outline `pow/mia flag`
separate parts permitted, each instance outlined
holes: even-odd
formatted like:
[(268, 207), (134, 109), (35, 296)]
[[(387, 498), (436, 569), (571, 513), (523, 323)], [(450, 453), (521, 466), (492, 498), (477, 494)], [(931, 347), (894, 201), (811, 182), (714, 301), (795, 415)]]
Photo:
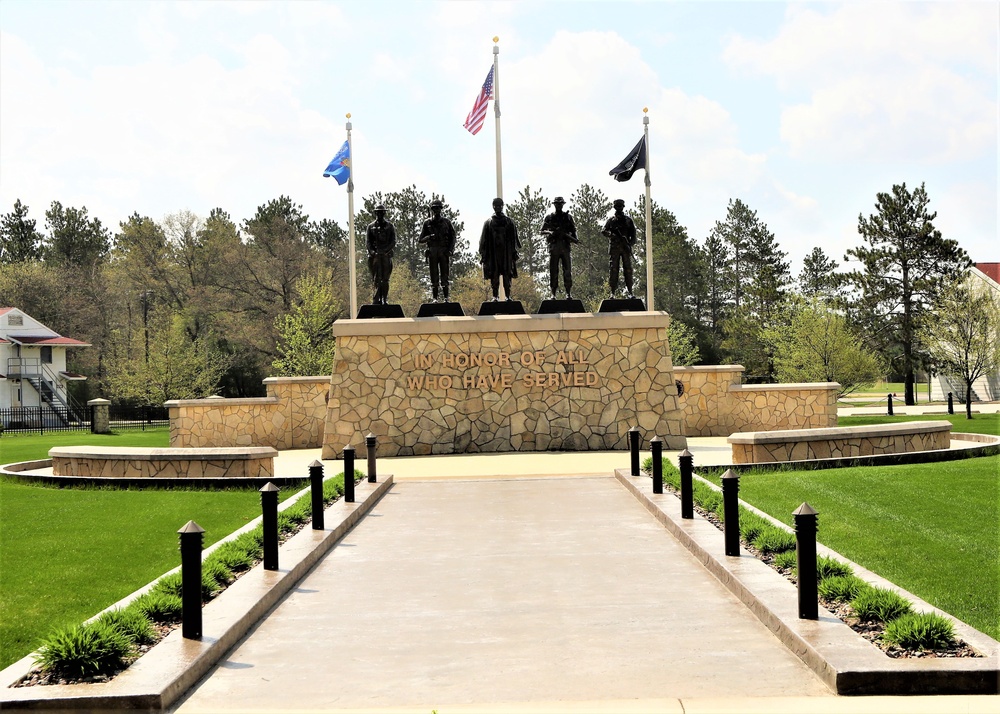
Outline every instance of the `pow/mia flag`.
[(646, 168), (646, 141), (644, 135), (639, 142), (625, 158), (614, 168), (609, 173), (616, 181), (623, 182), (630, 180), (637, 170)]

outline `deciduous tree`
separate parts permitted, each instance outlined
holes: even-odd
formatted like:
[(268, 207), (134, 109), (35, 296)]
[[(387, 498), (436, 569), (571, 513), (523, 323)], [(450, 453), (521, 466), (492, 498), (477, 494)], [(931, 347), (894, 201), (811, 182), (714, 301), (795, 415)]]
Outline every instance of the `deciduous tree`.
[(972, 419), (972, 390), (974, 382), (983, 376), (1000, 370), (1000, 295), (979, 282), (969, 279), (964, 282), (952, 284), (939, 296), (934, 309), (922, 329), (922, 341), (929, 346), (935, 364), (942, 373), (961, 379), (964, 386), (967, 419)]

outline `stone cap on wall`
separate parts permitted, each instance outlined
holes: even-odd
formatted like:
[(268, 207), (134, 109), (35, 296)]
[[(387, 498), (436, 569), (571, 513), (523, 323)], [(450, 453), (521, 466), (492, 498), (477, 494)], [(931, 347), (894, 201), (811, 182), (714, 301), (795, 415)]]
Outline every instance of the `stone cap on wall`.
[(683, 373), (690, 372), (741, 372), (745, 371), (745, 366), (737, 364), (729, 365), (712, 365), (690, 366), (673, 366), (675, 372)]
[(319, 375), (315, 376), (303, 376), (281, 377), (268, 377), (263, 380), (263, 384), (282, 383), (307, 383), (324, 382), (329, 383), (332, 378), (328, 375)]
[(208, 407), (229, 406), (253, 405), (270, 404), (278, 404), (282, 401), (277, 397), (224, 398), (220, 397), (210, 397), (203, 399), (194, 399), (170, 400), (164, 403), (165, 407), (200, 406)]
[(669, 323), (669, 315), (662, 311), (649, 312), (578, 314), (472, 316), (464, 317), (396, 318), (369, 320), (337, 320), (333, 326), (334, 337), (361, 335), (449, 334), (454, 333), (464, 334), (569, 330), (631, 329), (640, 328), (665, 328)]
[(778, 443), (797, 441), (811, 441), (882, 437), (950, 431), (952, 424), (947, 421), (916, 421), (877, 425), (759, 432), (740, 432), (730, 435), (727, 440), (729, 444), (755, 444)]
[(184, 460), (193, 461), (224, 460), (246, 460), (277, 457), (278, 451), (270, 447), (225, 447), (179, 448), (115, 447), (87, 446), (70, 446), (68, 447), (55, 447), (49, 450), (49, 458), (95, 458), (113, 460), (154, 461)]
[(765, 384), (732, 384), (728, 386), (728, 391), (767, 391), (824, 390), (841, 389), (841, 384), (834, 382), (818, 382), (816, 383), (787, 383)]

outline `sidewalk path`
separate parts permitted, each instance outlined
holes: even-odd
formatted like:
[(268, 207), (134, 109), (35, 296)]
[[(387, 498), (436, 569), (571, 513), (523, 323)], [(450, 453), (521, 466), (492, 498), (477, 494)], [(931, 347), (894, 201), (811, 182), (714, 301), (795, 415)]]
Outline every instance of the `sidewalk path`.
[(610, 477), (400, 482), (282, 603), (196, 687), (178, 711), (346, 709), (403, 706), (434, 708), (502, 703), (658, 699), (724, 697), (832, 697), (831, 692)]

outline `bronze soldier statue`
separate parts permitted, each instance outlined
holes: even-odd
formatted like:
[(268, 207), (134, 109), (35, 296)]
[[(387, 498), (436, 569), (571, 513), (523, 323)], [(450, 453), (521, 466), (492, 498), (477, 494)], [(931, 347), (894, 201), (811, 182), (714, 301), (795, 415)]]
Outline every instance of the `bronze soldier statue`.
[(498, 290), (502, 275), (504, 290), (507, 301), (511, 301), (511, 280), (517, 276), (517, 262), (519, 255), (520, 243), (515, 225), (512, 220), (503, 214), (504, 201), (497, 197), (493, 202), (494, 215), (484, 223), (479, 246), (479, 253), (482, 261), (484, 278), (490, 279), (494, 302), (498, 299)]
[(389, 282), (393, 267), (392, 259), (396, 242), (396, 233), (393, 225), (385, 219), (386, 210), (383, 204), (378, 204), (375, 208), (376, 220), (367, 226), (366, 234), (367, 238), (368, 264), (372, 279), (373, 287), (373, 305), (387, 305)]
[(435, 303), (438, 299), (439, 285), (443, 288), (443, 295), (445, 303), (449, 301), (449, 285), (450, 263), (456, 244), (456, 234), (452, 223), (441, 215), (443, 205), (440, 200), (435, 199), (429, 206), (433, 216), (424, 222), (418, 242), (426, 244), (425, 256), (428, 261), (432, 287), (432, 296)]
[(626, 289), (628, 298), (633, 298), (633, 279), (632, 248), (636, 242), (636, 230), (633, 220), (623, 212), (625, 203), (622, 199), (618, 199), (613, 202), (615, 213), (607, 222), (602, 234), (609, 238), (609, 286), (613, 298), (618, 287), (619, 271), (619, 263), (623, 270)]
[(545, 216), (540, 233), (545, 236), (550, 256), (549, 266), (551, 294), (555, 298), (558, 285), (558, 278), (560, 263), (562, 268), (566, 298), (571, 299), (572, 280), (571, 255), (571, 245), (581, 243), (578, 239), (574, 221), (568, 212), (563, 211), (565, 200), (561, 197), (556, 197), (553, 201), (554, 212)]

